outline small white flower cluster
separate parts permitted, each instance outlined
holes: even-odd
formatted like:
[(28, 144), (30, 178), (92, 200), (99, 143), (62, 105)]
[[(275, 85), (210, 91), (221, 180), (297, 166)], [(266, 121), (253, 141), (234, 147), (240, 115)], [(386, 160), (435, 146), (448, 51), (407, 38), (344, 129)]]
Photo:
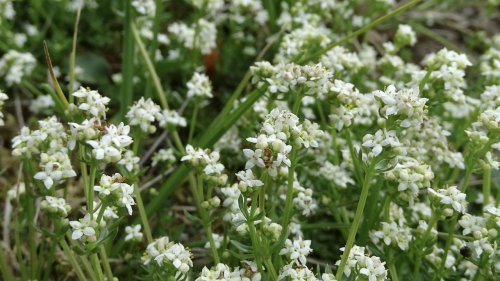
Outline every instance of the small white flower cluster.
[(339, 165), (335, 165), (328, 161), (325, 161), (320, 168), (318, 172), (319, 175), (327, 180), (335, 183), (335, 185), (343, 189), (347, 188), (348, 185), (354, 185), (354, 182), (344, 164)]
[(355, 74), (364, 66), (357, 54), (353, 52), (350, 52), (345, 48), (341, 46), (336, 46), (330, 50), (320, 58), (320, 62), (337, 77), (346, 77), (348, 72), (350, 76)]
[(264, 183), (260, 180), (255, 178), (254, 174), (253, 174), (252, 170), (248, 169), (244, 171), (239, 171), (236, 175), (239, 181), (238, 186), (239, 190), (243, 192), (247, 191), (248, 187), (253, 188), (259, 187), (264, 185)]
[[(299, 28), (293, 30), (288, 34), (284, 35), (280, 44), (279, 50), (275, 57), (275, 61), (282, 63), (288, 63), (296, 61), (302, 56), (310, 50), (312, 45), (313, 46), (324, 48), (330, 41), (331, 32), (328, 29), (315, 27), (307, 24)], [(325, 63), (324, 65), (328, 67)]]
[(54, 101), (50, 95), (39, 95), (41, 96), (37, 96), (34, 100), (32, 100), (29, 106), (29, 110), (34, 113), (37, 114), (42, 114), (40, 113), (47, 114), (51, 114), (52, 110), (55, 105)]
[(370, 232), (370, 237), (373, 242), (378, 246), (380, 239), (387, 245), (397, 245), (400, 249), (404, 251), (408, 250), (410, 241), (414, 238), (411, 233), (411, 229), (403, 224), (398, 224), (395, 222), (382, 222), (382, 229), (380, 230)]
[(273, 65), (266, 61), (258, 62), (249, 68), (253, 76), (252, 80), (258, 87), (267, 86), (267, 92), (274, 94), (279, 93), (286, 93), (294, 91), (302, 91), (303, 94), (317, 97), (321, 97), (330, 90), (330, 80), (333, 74), (325, 68), (322, 64), (310, 65), (306, 65), (304, 66), (292, 63), (286, 64), (281, 63), (276, 65)]
[(176, 111), (168, 109), (164, 109), (161, 114), (157, 118), (161, 127), (166, 128), (173, 127), (171, 128), (180, 127), (186, 127), (187, 123), (185, 118), (183, 117)]
[(398, 139), (395, 131), (389, 131), (378, 129), (374, 135), (368, 134), (363, 137), (363, 141), (362, 146), (367, 148), (371, 151), (367, 154), (370, 158), (379, 156), (383, 151), (383, 149), (391, 149), (395, 151), (396, 155), (399, 154), (397, 148), (402, 146)]
[(217, 30), (215, 24), (206, 20), (207, 19), (200, 18), (192, 27), (188, 26), (184, 23), (176, 23), (172, 24), (168, 27), (168, 31), (187, 49), (198, 49), (203, 54), (209, 54), (216, 46)]
[(4, 126), (4, 119), (3, 121), (4, 115), (2, 111), (6, 100), (8, 100), (8, 95), (0, 91), (0, 126)]
[(15, 50), (10, 50), (4, 54), (2, 58), (0, 58), (0, 76), (4, 76), (7, 85), (11, 86), (15, 84), (20, 84), (22, 80), (25, 76), (29, 76), (33, 71), (36, 65), (36, 60), (34, 56), (30, 53), (22, 53)]
[(40, 157), (39, 165), (43, 170), (35, 173), (34, 178), (43, 181), (45, 187), (49, 190), (53, 186), (61, 183), (68, 178), (75, 177), (76, 173), (72, 168), (71, 163), (66, 146), (68, 137), (62, 124), (54, 116), (37, 122), (40, 129), (31, 131), (28, 127), (21, 128), (21, 134), (13, 138), (12, 143), (13, 150), (11, 154), (26, 159), (38, 156)]
[(204, 175), (209, 180), (219, 185), (224, 185), (227, 181), (227, 175), (223, 173), (225, 166), (219, 162), (220, 156), (219, 151), (211, 151), (207, 149), (197, 148), (196, 149), (191, 145), (188, 144), (186, 147), (186, 155), (181, 158), (181, 161), (187, 161), (194, 167), (203, 171)]
[[(247, 20), (255, 21), (258, 25), (264, 25), (268, 20), (268, 15), (267, 11), (263, 6), (261, 0), (231, 0), (229, 4), (229, 19), (239, 24), (243, 23)], [(249, 19), (248, 15), (252, 15), (251, 19)]]
[(372, 94), (382, 103), (379, 108), (379, 112), (386, 118), (393, 116), (398, 116), (398, 121), (402, 120), (400, 124), (401, 126), (406, 128), (412, 126), (420, 126), (425, 115), (425, 105), (428, 99), (419, 97), (419, 91), (417, 87), (404, 89), (397, 91), (394, 85), (389, 85), (385, 91), (376, 91)]
[(153, 242), (148, 245), (144, 254), (142, 258), (144, 264), (146, 265), (150, 264), (154, 260), (158, 266), (163, 267), (167, 270), (175, 270), (175, 277), (177, 278), (186, 275), (189, 270), (193, 267), (193, 263), (191, 259), (192, 255), (189, 249), (187, 249), (181, 244), (170, 241), (168, 237), (162, 237), (157, 239)]
[(117, 162), (121, 159), (123, 154), (127, 151), (127, 147), (133, 142), (132, 138), (129, 136), (130, 128), (129, 126), (121, 123), (117, 126), (113, 124), (104, 127), (103, 132), (99, 139), (92, 139), (85, 142), (92, 147), (92, 152), (93, 156), (96, 160), (100, 160), (106, 163), (112, 163)]
[(294, 262), (299, 262), (303, 265), (306, 265), (307, 261), (306, 257), (313, 251), (310, 247), (311, 243), (311, 240), (304, 240), (300, 237), (293, 240), (288, 239), (285, 241), (284, 248), (281, 249), (279, 253), (281, 255), (286, 255), (288, 259)]
[(457, 103), (466, 103), (466, 97), (464, 94), (464, 89), (466, 88), (465, 73), (465, 69), (472, 64), (465, 54), (461, 54), (448, 50), (444, 48), (437, 53), (429, 55), (424, 59), (424, 63), (428, 68), (433, 69), (430, 76), (431, 82), (439, 82), (443, 84), (444, 89), (443, 94), (447, 99)]
[(261, 274), (258, 272), (256, 262), (244, 260), (240, 262), (243, 264), (243, 268), (236, 267), (233, 271), (227, 264), (219, 263), (211, 268), (204, 267), (198, 278), (195, 279), (195, 281), (261, 281)]
[(498, 239), (500, 224), (500, 208), (494, 207), (493, 205), (489, 205), (484, 208), (483, 216), (477, 216), (469, 214), (464, 214), (457, 223), (463, 228), (462, 235), (472, 235), (473, 239), (467, 245), (472, 251), (475, 257), (480, 258), (483, 253), (491, 257), (498, 249)]
[[(379, 257), (375, 256), (370, 256), (365, 254), (365, 248), (354, 245), (351, 249), (348, 256), (346, 266), (344, 270), (344, 274), (349, 278), (354, 271), (355, 276), (362, 276), (366, 278), (371, 281), (376, 281), (387, 280), (387, 271), (385, 268), (385, 262), (382, 262)], [(344, 252), (344, 247), (340, 249)], [(340, 264), (340, 260), (336, 264)]]
[(496, 47), (490, 47), (480, 58), (481, 63), (480, 64), (481, 74), (487, 78), (490, 81), (497, 84), (500, 82), (500, 49)]
[(288, 154), (292, 151), (292, 144), (298, 149), (302, 146), (307, 147), (318, 147), (316, 139), (323, 134), (316, 124), (313, 124), (307, 120), (301, 124), (297, 116), (286, 110), (280, 110), (275, 107), (266, 117), (259, 135), (255, 137), (248, 138), (247, 141), (255, 144), (256, 150), (244, 149), (243, 152), (247, 160), (245, 169), (251, 169), (255, 166), (262, 168), (266, 168), (270, 176), (276, 177), (281, 167), (289, 167), (291, 164)]
[[(94, 242), (98, 239), (96, 235), (102, 225), (98, 224), (95, 220), (96, 219), (92, 220), (88, 214), (83, 218), (77, 221), (70, 221), (69, 223), (72, 229), (73, 229), (71, 238), (74, 240), (80, 240), (83, 242)], [(102, 220), (101, 223), (105, 223)]]
[[(293, 188), (295, 193), (295, 197), (293, 198), (293, 202), (294, 206), (297, 210), (301, 211), (302, 215), (307, 217), (311, 215), (315, 212), (318, 207), (317, 203), (313, 196), (314, 191), (310, 188), (305, 188), (301, 186), (299, 182), (295, 179), (293, 184)], [(282, 199), (285, 200), (286, 196), (282, 196)]]
[(212, 90), (212, 86), (208, 76), (202, 73), (195, 72), (190, 80), (188, 81), (187, 86), (188, 90), (187, 95), (188, 98), (194, 98), (192, 97), (201, 98), (211, 98), (213, 97)]
[(337, 130), (340, 131), (345, 127), (349, 127), (352, 125), (371, 125), (376, 116), (378, 116), (378, 107), (373, 94), (361, 94), (357, 88), (352, 84), (336, 79), (331, 85), (327, 97), (328, 101), (335, 105), (329, 117)]
[(62, 147), (59, 151), (46, 153), (42, 153), (40, 157), (40, 166), (43, 170), (38, 172), (34, 175), (35, 179), (43, 181), (45, 187), (49, 189), (53, 186), (61, 183), (68, 178), (75, 177), (76, 173), (71, 166), (71, 162), (69, 158), (68, 153), (66, 148)]
[(156, 128), (152, 123), (161, 118), (161, 110), (160, 106), (155, 103), (149, 98), (146, 100), (141, 96), (140, 100), (136, 101), (130, 108), (126, 115), (130, 126), (139, 126), (143, 132), (147, 134), (151, 134), (155, 132)]
[(170, 148), (168, 149), (161, 149), (156, 152), (152, 157), (152, 166), (156, 166), (159, 163), (165, 162), (167, 166), (177, 161), (177, 158), (175, 157), (174, 150)]
[(310, 269), (303, 265), (292, 262), (292, 263), (285, 265), (281, 270), (281, 272), (279, 276), (278, 275), (278, 280), (282, 280), (303, 281), (318, 281), (314, 274)]
[(41, 209), (42, 210), (46, 211), (48, 213), (60, 218), (66, 218), (68, 215), (68, 213), (71, 209), (70, 205), (67, 204), (65, 199), (51, 196), (45, 196), (45, 200), (42, 201), (40, 205)]
[(464, 161), (462, 153), (453, 151), (447, 138), (451, 133), (443, 128), (441, 124), (441, 121), (434, 117), (429, 118), (425, 119), (420, 127), (411, 127), (406, 129), (402, 134), (401, 140), (407, 152), (407, 155), (412, 157), (421, 162), (426, 163), (431, 165), (433, 171), (439, 171), (442, 165), (447, 165), (453, 168), (465, 169)]
[(81, 88), (72, 94), (78, 99), (78, 108), (86, 113), (86, 116), (90, 117), (94, 117), (100, 119), (101, 117), (104, 121), (106, 118), (107, 106), (110, 100), (108, 97), (104, 97), (97, 92), (99, 91), (93, 90), (88, 89), (90, 88), (79, 87)]
[(412, 202), (417, 197), (420, 189), (425, 188), (429, 188), (434, 176), (434, 174), (430, 166), (422, 163), (411, 157), (400, 157), (395, 167), (389, 171), (387, 171), (384, 175), (387, 180), (398, 182), (398, 191), (405, 193), (405, 198)]
[(143, 237), (143, 233), (141, 231), (141, 225), (139, 224), (131, 226), (126, 226), (125, 229), (126, 234), (127, 234), (124, 239), (126, 242), (129, 241), (139, 242), (142, 241)]
[(113, 176), (102, 175), (98, 186), (94, 186), (94, 191), (98, 192), (100, 200), (107, 205), (110, 206), (126, 207), (128, 211), (129, 215), (132, 215), (132, 205), (135, 205), (135, 202), (133, 198), (134, 187), (133, 185), (129, 185), (123, 182), (123, 177), (119, 173), (115, 173)]
[(396, 32), (394, 39), (395, 44), (400, 48), (404, 46), (413, 46), (415, 45), (417, 41), (416, 34), (413, 30), (411, 26), (404, 24), (400, 24)]
[(461, 192), (456, 186), (451, 186), (447, 188), (435, 190), (431, 188), (428, 188), (429, 195), (431, 199), (435, 199), (437, 205), (444, 207), (444, 216), (451, 216), (454, 210), (459, 213), (465, 213), (467, 207), (466, 194)]
[(145, 100), (142, 96), (141, 99), (135, 102), (130, 108), (126, 115), (126, 116), (129, 121), (129, 125), (134, 126), (138, 126), (144, 133), (149, 134), (155, 133), (157, 129), (154, 123), (157, 121), (160, 127), (165, 128), (185, 127), (187, 124), (186, 119), (184, 118), (176, 111), (168, 109), (163, 109), (149, 98)]
[(151, 17), (154, 17), (155, 15), (156, 8), (156, 4), (155, 0), (133, 0), (131, 3), (132, 7), (136, 9), (139, 14), (144, 15)]

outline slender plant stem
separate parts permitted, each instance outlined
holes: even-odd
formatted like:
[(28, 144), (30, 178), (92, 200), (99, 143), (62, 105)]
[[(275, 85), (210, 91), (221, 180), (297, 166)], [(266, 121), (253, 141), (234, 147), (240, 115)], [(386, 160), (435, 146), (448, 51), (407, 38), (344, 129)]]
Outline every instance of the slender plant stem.
[(151, 77), (153, 81), (154, 86), (161, 104), (163, 108), (168, 109), (168, 104), (165, 93), (163, 90), (160, 80), (152, 62), (141, 38), (134, 23), (131, 23), (131, 27), (132, 33), (136, 43), (139, 48), (140, 53), (145, 63)]
[(68, 88), (69, 94), (69, 103), (73, 103), (74, 97), (71, 93), (76, 89), (74, 89), (75, 79), (75, 72), (76, 52), (76, 48), (79, 24), (81, 12), (81, 8), (80, 7), (77, 11), (74, 27), (74, 30), (72, 42), (72, 50), (70, 54), (69, 65), (69, 90)]
[(370, 164), (366, 172), (365, 177), (363, 183), (361, 195), (357, 207), (354, 219), (350, 229), (348, 238), (340, 264), (338, 269), (336, 275), (337, 280), (341, 280), (346, 263), (351, 249), (354, 244), (357, 231), (362, 218), (363, 213), (366, 203), (369, 192), (371, 182), (373, 174), (373, 166), (374, 165)]
[(93, 205), (94, 201), (94, 185), (97, 169), (97, 165), (93, 164), (90, 167), (90, 173), (89, 178), (87, 183), (88, 195), (87, 210), (90, 215), (91, 220), (93, 219), (94, 213)]
[(421, 280), (420, 279), (420, 270), (422, 259), (422, 253), (425, 247), (425, 243), (427, 242), (428, 237), (431, 233), (432, 229), (437, 222), (439, 216), (438, 214), (434, 214), (431, 218), (426, 230), (421, 239), (421, 243), (423, 243), (424, 244), (420, 246), (422, 247), (417, 247), (417, 251), (418, 251), (414, 268), (413, 275), (413, 281)]
[(285, 202), (284, 212), (281, 224), (282, 226), (282, 230), (280, 236), (276, 245), (273, 249), (273, 251), (277, 251), (277, 250), (282, 248), (288, 232), (288, 227), (292, 216), (293, 206), (293, 185), (296, 165), (297, 147), (292, 147), (292, 152), (290, 158), (291, 164), (288, 170), (287, 187), (286, 197)]
[(98, 279), (99, 281), (103, 281), (104, 279), (103, 271), (102, 270), (99, 260), (98, 256), (96, 253), (92, 253), (90, 257), (92, 266), (95, 271), (96, 273), (97, 271)]
[(87, 280), (78, 262), (77, 262), (72, 250), (69, 247), (67, 243), (64, 238), (60, 240), (60, 243), (65, 253), (74, 269), (77, 276), (80, 281), (85, 281)]
[(192, 114), (191, 119), (188, 138), (188, 143), (191, 143), (193, 138), (194, 132), (196, 126), (197, 118), (199, 107), (199, 102), (196, 98), (195, 100), (194, 109)]
[(137, 206), (139, 211), (140, 218), (142, 223), (148, 244), (153, 242), (153, 238), (147, 215), (144, 206), (139, 188), (137, 184), (135, 184), (134, 187), (134, 193), (136, 201)]
[(114, 280), (110, 265), (108, 260), (106, 250), (104, 246), (105, 245), (100, 245), (99, 248), (99, 253), (101, 260), (102, 266), (103, 264), (104, 271), (108, 280), (109, 281), (110, 281)]
[(122, 72), (121, 95), (122, 93), (120, 108), (120, 114), (123, 118), (126, 115), (128, 108), (132, 103), (133, 95), (133, 89), (134, 53), (134, 38), (132, 33), (133, 15), (132, 6), (131, 4), (132, 0), (125, 0), (125, 15), (123, 23), (124, 23), (123, 54), (122, 52)]
[(213, 236), (211, 220), (210, 216), (201, 204), (204, 199), (203, 182), (203, 175), (198, 175), (196, 183), (196, 192), (195, 199), (197, 202), (197, 206), (199, 210), (204, 226), (207, 235), (207, 239), (209, 243), (213, 259), (215, 264), (219, 264), (220, 260), (218, 252)]
[(6, 249), (6, 244), (5, 246), (3, 242), (1, 243), (0, 244), (0, 266), (2, 273), (3, 280), (10, 281), (14, 280), (11, 269), (7, 263), (6, 260), (5, 253), (7, 252)]
[(483, 177), (483, 187), (482, 185), (483, 193), (483, 208), (489, 204), (489, 202), (491, 191), (491, 183), (492, 171), (491, 167), (486, 167), (484, 168)]

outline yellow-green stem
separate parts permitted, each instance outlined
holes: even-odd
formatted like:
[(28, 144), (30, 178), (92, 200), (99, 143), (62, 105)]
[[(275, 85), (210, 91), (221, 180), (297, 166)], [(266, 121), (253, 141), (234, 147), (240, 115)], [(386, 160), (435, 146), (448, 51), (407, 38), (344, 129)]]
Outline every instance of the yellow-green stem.
[(110, 265), (108, 260), (106, 250), (104, 246), (105, 245), (100, 245), (99, 248), (99, 252), (104, 271), (108, 280), (108, 281), (112, 281), (114, 280)]
[(60, 243), (65, 253), (74, 269), (77, 276), (80, 281), (85, 281), (87, 280), (84, 274), (72, 251), (69, 247), (67, 243), (64, 238), (62, 239), (61, 239)]
[(370, 164), (366, 172), (365, 177), (363, 183), (361, 195), (358, 203), (354, 219), (350, 229), (348, 238), (340, 264), (338, 269), (336, 275), (337, 280), (342, 280), (343, 273), (350, 251), (354, 244), (358, 228), (361, 221), (364, 209), (367, 199), (373, 174), (373, 166), (374, 165)]
[(151, 229), (148, 220), (146, 212), (144, 206), (139, 188), (139, 187), (136, 183), (134, 186), (134, 193), (136, 201), (137, 206), (139, 211), (140, 218), (142, 223), (148, 244), (153, 242), (153, 239)]

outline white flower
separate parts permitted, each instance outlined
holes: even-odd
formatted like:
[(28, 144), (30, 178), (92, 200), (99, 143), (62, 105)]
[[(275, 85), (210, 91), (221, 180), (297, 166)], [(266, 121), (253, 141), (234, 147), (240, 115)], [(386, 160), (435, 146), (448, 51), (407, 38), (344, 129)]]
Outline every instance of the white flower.
[(466, 194), (461, 192), (457, 188), (456, 186), (451, 186), (447, 188), (435, 190), (431, 188), (428, 188), (429, 196), (437, 199), (439, 203), (443, 204), (444, 206), (448, 206), (453, 208), (457, 212), (462, 213), (466, 212), (467, 203), (466, 198)]
[(45, 196), (45, 200), (41, 202), (41, 208), (42, 210), (46, 210), (47, 212), (55, 214), (63, 218), (67, 217), (68, 213), (71, 209), (70, 205), (67, 204), (64, 198), (61, 198), (49, 196)]
[(7, 85), (11, 86), (14, 84), (20, 84), (25, 76), (29, 76), (33, 71), (36, 65), (36, 60), (34, 56), (30, 53), (21, 53), (15, 50), (11, 49), (0, 58), (0, 76), (3, 76)]
[(156, 4), (154, 0), (133, 0), (131, 4), (137, 11), (139, 13), (146, 16), (153, 17), (155, 14), (156, 8)]
[(97, 90), (91, 90), (87, 88), (79, 87), (81, 88), (72, 94), (72, 95), (78, 98), (78, 108), (94, 117), (106, 119), (107, 106), (110, 100), (108, 97), (104, 97), (99, 94)]
[(130, 241), (130, 240), (139, 242), (140, 241), (141, 241), (143, 237), (143, 233), (141, 231), (141, 225), (139, 224), (132, 226), (127, 226), (125, 227), (125, 231), (127, 234), (125, 237), (125, 241)]
[(180, 115), (177, 111), (166, 109), (164, 109), (158, 117), (159, 125), (162, 127), (174, 126), (182, 127), (186, 127), (187, 123), (185, 118)]
[(170, 266), (176, 270), (176, 278), (184, 275), (192, 268), (193, 264), (191, 257), (191, 252), (187, 249), (185, 249), (183, 245), (179, 243), (174, 243), (173, 241), (169, 241), (169, 237), (162, 237), (157, 239), (153, 242), (148, 245), (145, 253), (142, 259), (147, 266), (153, 259), (158, 266)]
[(374, 135), (368, 134), (363, 137), (363, 142), (362, 146), (366, 147), (371, 148), (371, 155), (377, 157), (382, 151), (385, 146), (391, 147), (395, 147), (402, 146), (397, 138), (395, 131), (389, 131), (387, 132), (380, 129)]
[(127, 119), (128, 119), (131, 126), (139, 126), (144, 133), (151, 134), (156, 131), (156, 127), (153, 124), (155, 121), (161, 118), (161, 107), (153, 102), (149, 97), (146, 101), (142, 96), (141, 99), (135, 102), (130, 108), (126, 115)]
[(251, 188), (263, 186), (265, 184), (260, 180), (255, 178), (253, 174), (252, 170), (247, 169), (247, 170), (236, 173), (237, 178), (240, 180), (239, 185), (240, 190), (246, 191), (247, 187)]
[(231, 276), (231, 269), (227, 265), (220, 263), (216, 265), (211, 269), (206, 268), (208, 267), (204, 267), (200, 275), (195, 281), (214, 281), (218, 280), (225, 281), (232, 281)]
[(78, 221), (70, 221), (69, 223), (73, 230), (71, 238), (74, 240), (81, 240), (85, 242), (95, 242), (96, 240), (96, 230), (97, 224), (95, 221), (91, 221), (89, 217), (89, 215)]
[(312, 251), (311, 247), (310, 249), (311, 240), (304, 240), (300, 237), (293, 240), (288, 239), (285, 241), (284, 248), (280, 250), (279, 255), (286, 255), (290, 260), (295, 261), (299, 261), (302, 265), (306, 265), (307, 261), (305, 256), (309, 255)]
[(131, 172), (138, 169), (138, 164), (140, 160), (140, 158), (134, 155), (133, 151), (129, 150), (127, 150), (123, 156), (121, 160), (118, 161), (118, 164), (125, 166), (125, 169), (130, 172)]
[(401, 45), (407, 45), (414, 46), (417, 40), (416, 35), (411, 26), (403, 24), (400, 24), (397, 31), (395, 35), (395, 41)]
[(195, 72), (190, 80), (188, 81), (187, 86), (188, 90), (187, 94), (188, 98), (196, 97), (203, 98), (211, 98), (213, 97), (212, 92), (212, 86), (210, 81), (208, 77), (204, 74)]
[(0, 126), (4, 126), (4, 122), (3, 118), (4, 116), (2, 112), (5, 101), (8, 99), (8, 96), (4, 93), (0, 91)]
[(394, 222), (386, 223), (388, 222), (382, 222), (382, 230), (370, 232), (370, 236), (372, 240), (375, 244), (378, 244), (379, 240), (383, 240), (386, 245), (396, 244), (400, 249), (404, 251), (408, 250), (409, 246), (409, 242), (411, 241), (413, 237), (409, 228), (405, 226), (398, 225)]
[(120, 174), (116, 173), (112, 176), (102, 175), (98, 186), (94, 186), (94, 191), (97, 191), (101, 200), (105, 200), (109, 204), (127, 208), (129, 215), (132, 215), (132, 205), (135, 205), (135, 202), (133, 198), (134, 187), (133, 185), (129, 185), (123, 182), (123, 178)]

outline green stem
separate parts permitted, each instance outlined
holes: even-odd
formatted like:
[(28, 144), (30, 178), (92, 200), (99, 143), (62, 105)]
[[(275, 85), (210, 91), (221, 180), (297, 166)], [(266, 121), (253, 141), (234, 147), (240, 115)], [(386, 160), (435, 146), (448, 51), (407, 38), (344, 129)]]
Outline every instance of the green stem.
[(392, 281), (399, 281), (398, 275), (397, 272), (396, 265), (393, 258), (393, 253), (392, 249), (389, 248), (388, 252), (389, 256), (388, 267), (389, 267), (389, 271), (391, 278)]
[(266, 266), (266, 268), (269, 272), (272, 281), (277, 280), (278, 276), (273, 264), (270, 258), (271, 257), (266, 257), (268, 258), (264, 259), (264, 263)]
[(90, 167), (90, 172), (87, 189), (88, 189), (88, 194), (87, 211), (89, 212), (91, 220), (93, 220), (94, 211), (93, 207), (94, 199), (94, 186), (97, 169), (97, 165), (93, 164)]
[(81, 8), (77, 10), (77, 12), (74, 26), (74, 30), (72, 44), (72, 50), (70, 54), (69, 65), (69, 103), (73, 103), (74, 97), (71, 93), (76, 89), (74, 89), (75, 79), (75, 69), (76, 53), (76, 49), (78, 30), (81, 12)]
[(281, 224), (282, 226), (282, 230), (277, 244), (273, 247), (272, 252), (276, 251), (282, 248), (285, 240), (288, 233), (288, 227), (292, 216), (293, 206), (293, 194), (294, 190), (293, 187), (296, 164), (297, 147), (292, 147), (292, 151), (290, 159), (291, 160), (291, 164), (288, 170), (287, 187), (286, 197), (285, 202), (284, 212)]
[(192, 114), (189, 131), (188, 140), (189, 145), (192, 141), (193, 136), (196, 124), (199, 107), (199, 103), (197, 99), (195, 99), (194, 109)]
[(153, 81), (154, 86), (161, 104), (164, 109), (168, 109), (169, 108), (165, 93), (163, 89), (158, 75), (152, 62), (150, 58), (134, 23), (131, 23), (131, 28), (133, 36), (137, 45), (151, 77)]
[(421, 280), (420, 279), (420, 268), (423, 256), (422, 253), (424, 250), (427, 239), (432, 230), (432, 229), (437, 222), (439, 215), (435, 214), (431, 217), (431, 221), (430, 221), (426, 230), (421, 239), (421, 243), (422, 243), (421, 247), (417, 247), (417, 251), (418, 251), (416, 260), (413, 273), (413, 281)]
[(491, 182), (492, 170), (490, 167), (486, 167), (484, 168), (483, 177), (483, 185), (482, 190), (483, 188), (483, 208), (489, 204), (489, 202), (491, 191)]
[(0, 244), (0, 266), (3, 278), (3, 280), (9, 281), (14, 280), (11, 269), (7, 263), (5, 257), (6, 249), (3, 248), (7, 246), (4, 246), (2, 242), (2, 244)]
[(90, 257), (91, 258), (91, 262), (93, 269), (97, 272), (98, 278), (99, 281), (103, 281), (104, 279), (103, 271), (102, 270), (101, 266), (99, 262), (99, 259), (96, 253), (92, 253)]
[(262, 258), (260, 246), (261, 244), (258, 237), (257, 236), (253, 218), (253, 216), (247, 220), (248, 230), (249, 228), (249, 234), (251, 239), (252, 245), (254, 251), (256, 263), (257, 263), (257, 267), (262, 276), (264, 276), (264, 269), (262, 265)]
[(340, 264), (338, 269), (336, 275), (337, 280), (341, 280), (344, 272), (343, 272), (351, 249), (354, 244), (357, 231), (363, 215), (364, 208), (366, 204), (367, 199), (369, 192), (371, 182), (373, 175), (373, 164), (370, 164), (366, 172), (365, 177), (363, 183), (361, 195), (357, 207), (354, 219), (350, 229), (348, 238)]
[(147, 214), (145, 210), (141, 195), (139, 188), (137, 184), (135, 184), (134, 187), (134, 193), (136, 201), (137, 206), (139, 211), (140, 218), (142, 223), (148, 244), (153, 242), (153, 239), (151, 229), (148, 221)]
[(197, 201), (197, 205), (202, 219), (207, 236), (214, 261), (215, 264), (219, 264), (220, 260), (213, 236), (211, 220), (209, 215), (205, 209), (200, 205), (204, 199), (203, 184), (203, 176), (198, 174), (196, 186), (197, 186), (195, 200)]
[(85, 281), (87, 280), (78, 262), (77, 262), (72, 250), (69, 247), (65, 239), (64, 238), (60, 240), (60, 243), (65, 253), (74, 269), (77, 276), (80, 281)]
[(99, 252), (103, 267), (108, 281), (112, 281), (114, 280), (110, 265), (108, 260), (106, 250), (102, 244), (100, 247), (99, 245)]
[(132, 24), (133, 20), (131, 0), (125, 0), (125, 5), (124, 30), (123, 47), (122, 60), (122, 74), (121, 93), (120, 114), (123, 118), (127, 112), (129, 107), (132, 103), (133, 95), (133, 87), (134, 53), (134, 38), (132, 32)]

